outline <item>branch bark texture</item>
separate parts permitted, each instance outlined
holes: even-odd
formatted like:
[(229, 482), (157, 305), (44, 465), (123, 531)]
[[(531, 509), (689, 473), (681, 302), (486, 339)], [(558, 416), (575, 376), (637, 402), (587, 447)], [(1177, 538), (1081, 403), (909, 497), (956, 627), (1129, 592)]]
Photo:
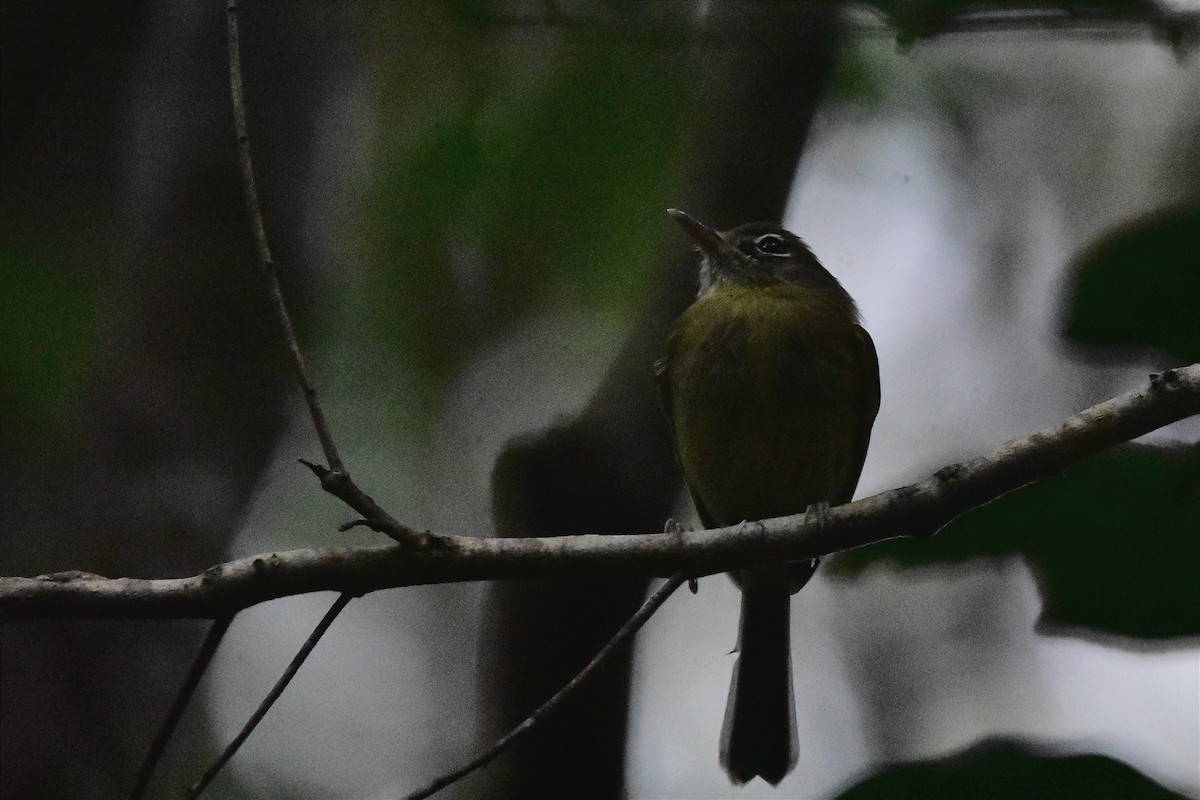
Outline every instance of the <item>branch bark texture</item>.
[(959, 515), (1029, 483), (1058, 472), (1089, 455), (1200, 412), (1200, 363), (1152, 375), (1142, 388), (1091, 407), (1050, 428), (1007, 442), (989, 453), (943, 468), (924, 480), (831, 509), (825, 522), (806, 522), (803, 515), (749, 522), (727, 529), (631, 535), (605, 534), (525, 538), (427, 537), (422, 547), (392, 545), (350, 548), (309, 549), (263, 554), (217, 565), (196, 576), (176, 579), (108, 578), (74, 571), (34, 577), (0, 577), (0, 622), (48, 619), (113, 618), (220, 618), (261, 602), (314, 591), (334, 591), (355, 595), (404, 586), (480, 580), (622, 574), (703, 576), (766, 560), (812, 558), (900, 536), (927, 537)]

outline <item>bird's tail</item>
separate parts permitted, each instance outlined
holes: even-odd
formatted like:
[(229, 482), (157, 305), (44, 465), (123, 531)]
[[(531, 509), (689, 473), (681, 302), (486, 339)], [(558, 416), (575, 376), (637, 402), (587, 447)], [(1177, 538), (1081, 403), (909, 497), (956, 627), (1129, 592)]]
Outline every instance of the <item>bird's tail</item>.
[(790, 586), (776, 582), (763, 586), (748, 580), (743, 587), (738, 659), (734, 669), (721, 739), (721, 764), (733, 782), (742, 785), (757, 775), (775, 786), (796, 765), (798, 746), (790, 659)]

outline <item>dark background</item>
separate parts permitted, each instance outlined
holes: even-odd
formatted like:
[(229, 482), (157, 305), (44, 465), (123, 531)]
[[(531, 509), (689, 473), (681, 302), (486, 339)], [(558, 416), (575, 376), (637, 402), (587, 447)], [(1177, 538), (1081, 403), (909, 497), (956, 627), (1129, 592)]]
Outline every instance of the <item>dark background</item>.
[[(1194, 315), (1200, 159), (1196, 18), (1142, 2), (1021, 4), (1016, 16), (965, 16), (955, 3), (301, 3), (246, 3), (241, 18), (247, 105), (267, 227), (335, 435), (357, 479), (395, 515), (416, 528), (487, 535), (659, 530), (666, 516), (689, 517), (652, 389), (651, 362), (695, 286), (686, 243), (662, 210), (677, 205), (722, 228), (752, 219), (784, 219), (854, 294), (880, 351), (884, 400), (859, 494), (895, 486), (1137, 385), (1147, 372), (1200, 359)], [(335, 531), (349, 516), (295, 461), (317, 455), (254, 259), (234, 157), (222, 2), (2, 2), (0, 128), (0, 573), (30, 575), (66, 569), (154, 577), (190, 575), (226, 558), (288, 547), (377, 542), (371, 533)], [(719, 576), (672, 600), (642, 633), (633, 659), (611, 669), (526, 744), (446, 796), (653, 797), (977, 796), (982, 785), (1008, 796), (1200, 796), (1200, 738), (1198, 426), (1190, 420), (970, 515), (930, 543), (874, 547), (830, 561), (793, 605), (801, 763), (781, 787), (730, 788), (715, 761), (738, 609), (733, 588)], [(381, 593), (352, 604), (276, 709), (212, 790), (212, 797), (394, 797), (463, 762), (567, 679), (641, 600), (640, 581), (428, 588)], [(7, 797), (121, 797), (206, 628), (183, 622), (24, 623), (0, 628), (0, 793)], [(303, 597), (254, 609), (238, 618), (160, 772), (158, 792), (192, 781), (266, 690), (332, 597)]]

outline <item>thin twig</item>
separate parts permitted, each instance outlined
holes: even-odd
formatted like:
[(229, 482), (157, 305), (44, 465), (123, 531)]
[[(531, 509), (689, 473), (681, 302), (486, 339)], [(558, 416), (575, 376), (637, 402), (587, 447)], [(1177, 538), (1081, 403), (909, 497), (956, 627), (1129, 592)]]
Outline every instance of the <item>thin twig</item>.
[(959, 515), (1032, 482), (1059, 473), (1088, 456), (1200, 412), (1200, 363), (1155, 375), (1139, 389), (1098, 404), (1045, 429), (1005, 443), (990, 452), (944, 468), (920, 481), (831, 509), (825, 525), (808, 524), (803, 515), (766, 520), (749, 536), (735, 529), (689, 531), (678, 534), (597, 534), (531, 538), (437, 537), (437, 546), (419, 549), (390, 546), (350, 547), (263, 554), (221, 564), (190, 578), (150, 580), (128, 578), (110, 579), (75, 571), (34, 577), (0, 577), (0, 623), (36, 619), (220, 617), (265, 601), (309, 592), (333, 590), (361, 595), (382, 589), (465, 581), (609, 574), (665, 576), (682, 571), (698, 576), (728, 571), (757, 562), (814, 558), (900, 536), (927, 537)]
[(144, 795), (159, 760), (171, 736), (178, 725), (190, 700), (194, 693), (220, 643), (232, 622), (233, 614), (214, 620), (170, 709), (149, 749), (137, 775), (129, 796), (131, 800), (138, 800)]
[(344, 472), (345, 468), (336, 447), (310, 375), (287, 308), (264, 226), (251, 157), (240, 55), (240, 43), (237, 0), (227, 0), (227, 37), (231, 95), (238, 152), (246, 203), (260, 263), (269, 280), (272, 302), (277, 319), (288, 346), (297, 378), (302, 388), (315, 429), (330, 471)]
[(238, 0), (227, 0), (227, 37), (231, 96), (239, 161), (247, 207), (260, 264), (268, 279), (273, 309), (291, 356), (291, 360), (327, 464), (322, 466), (303, 461), (319, 478), (323, 489), (342, 500), (364, 517), (368, 526), (389, 536), (400, 543), (418, 547), (428, 545), (430, 537), (412, 530), (392, 517), (354, 483), (339, 454), (304, 358), (283, 294), (279, 276), (266, 235), (251, 157), (241, 64), (238, 16)]
[(516, 727), (481, 754), (460, 768), (438, 778), (423, 788), (406, 796), (405, 800), (423, 800), (486, 765), (510, 747), (523, 735), (533, 728), (543, 718), (554, 711), (564, 700), (572, 694), (601, 666), (606, 662), (611, 654), (641, 628), (675, 590), (688, 581), (688, 576), (681, 573), (671, 577), (645, 601), (637, 611), (597, 653), (581, 671), (549, 699)]
[(185, 794), (186, 799), (193, 800), (199, 796), (250, 735), (282, 694), (309, 655), (340, 613), (355, 596), (349, 594), (341, 594), (330, 608), (292, 660), (285, 671), (242, 728), (221, 754), (194, 785)]

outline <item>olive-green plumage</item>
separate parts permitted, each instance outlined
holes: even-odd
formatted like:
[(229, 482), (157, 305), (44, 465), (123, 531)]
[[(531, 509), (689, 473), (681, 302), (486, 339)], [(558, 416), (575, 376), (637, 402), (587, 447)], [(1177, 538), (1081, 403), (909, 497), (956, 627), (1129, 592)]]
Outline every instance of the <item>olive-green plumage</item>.
[[(879, 404), (878, 362), (870, 337), (859, 324), (855, 303), (797, 237), (775, 226), (755, 222), (720, 234), (679, 211), (671, 213), (697, 242), (702, 254), (700, 296), (676, 323), (658, 372), (658, 391), (670, 419), (680, 466), (703, 523), (711, 527), (805, 512), (810, 506), (848, 502), (854, 492)], [(789, 598), (811, 577), (816, 561), (754, 567), (733, 577), (744, 590), (738, 654), (722, 736), (721, 761), (733, 781), (740, 784), (758, 775), (775, 785), (795, 764), (797, 752), (790, 669)]]

